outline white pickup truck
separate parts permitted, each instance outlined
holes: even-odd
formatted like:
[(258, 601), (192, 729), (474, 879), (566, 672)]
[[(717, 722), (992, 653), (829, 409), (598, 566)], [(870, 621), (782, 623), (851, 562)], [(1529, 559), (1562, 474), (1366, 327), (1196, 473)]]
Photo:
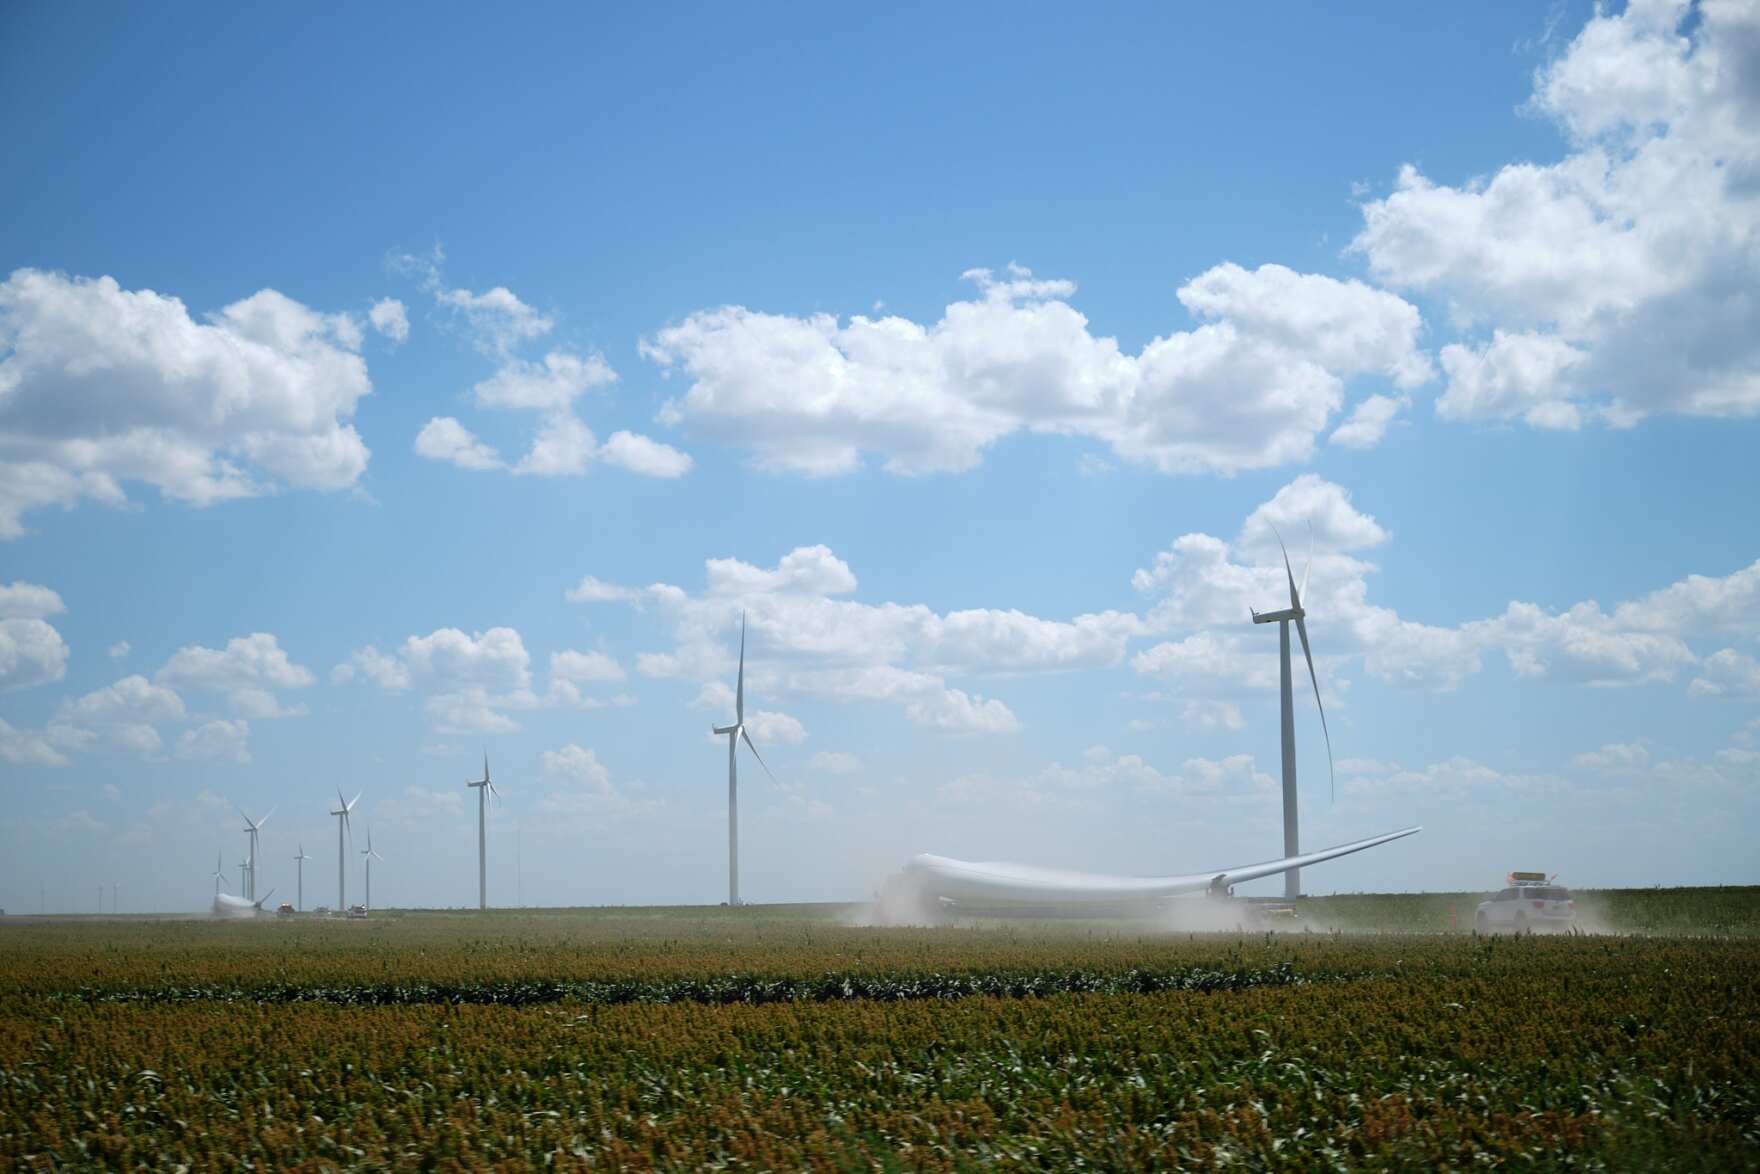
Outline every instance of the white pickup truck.
[(1508, 886), (1478, 905), (1475, 917), (1475, 929), (1480, 933), (1508, 932), (1521, 933), (1573, 929), (1575, 924), (1574, 900), (1566, 887), (1538, 872), (1512, 872), (1508, 878)]

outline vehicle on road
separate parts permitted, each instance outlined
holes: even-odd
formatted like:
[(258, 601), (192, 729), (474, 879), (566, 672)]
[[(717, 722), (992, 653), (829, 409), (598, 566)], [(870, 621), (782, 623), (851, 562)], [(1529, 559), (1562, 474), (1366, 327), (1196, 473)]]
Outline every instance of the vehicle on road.
[(1481, 934), (1504, 932), (1517, 933), (1568, 931), (1575, 927), (1575, 902), (1567, 888), (1541, 872), (1512, 872), (1507, 879), (1507, 887), (1480, 903), (1475, 913), (1475, 930)]
[(360, 904), (356, 904), (349, 907), (346, 915), (348, 919), (364, 919), (368, 916), (368, 912), (365, 906)]
[(294, 916), (296, 911), (291, 903), (283, 902), (278, 906), (276, 911), (278, 916), (284, 918), (290, 918)]

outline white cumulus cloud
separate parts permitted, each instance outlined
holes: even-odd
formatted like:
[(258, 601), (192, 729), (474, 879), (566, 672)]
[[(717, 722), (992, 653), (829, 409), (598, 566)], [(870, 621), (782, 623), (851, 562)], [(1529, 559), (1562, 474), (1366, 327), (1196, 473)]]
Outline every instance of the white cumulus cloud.
[(1436, 182), (1408, 164), (1390, 196), (1364, 204), (1364, 228), (1353, 244), (1378, 280), (1442, 300), (1469, 337), (1442, 349), (1447, 385), (1437, 409), (1446, 419), (1522, 419), (1536, 428), (1577, 428), (1591, 415), (1622, 426), (1656, 413), (1748, 417), (1760, 412), (1760, 253), (1753, 244), (1760, 232), (1760, 50), (1760, 8), (1747, 0), (1637, 0), (1618, 12), (1599, 10), (1561, 55), (1537, 72), (1530, 110), (1555, 122), (1569, 138), (1569, 152), (1555, 163), (1513, 163), (1459, 186)]
[(1234, 472), (1304, 460), (1344, 399), (1344, 380), (1373, 372), (1406, 389), (1425, 382), (1432, 368), (1416, 342), (1422, 324), (1414, 307), (1392, 294), (1365, 285), (1268, 265), (1251, 271), (1226, 263), (1200, 275), (1178, 291), (1180, 300), (1201, 325), (1156, 338), (1134, 357), (1089, 329), (1087, 319), (1072, 307), (1073, 283), (1039, 280), (1017, 266), (1002, 280), (987, 270), (969, 271), (980, 296), (951, 304), (932, 325), (895, 317), (788, 316), (730, 306), (696, 312), (644, 341), (643, 352), (667, 371), (683, 373), (690, 387), (664, 407), (661, 419), (749, 449), (760, 466), (820, 476), (852, 472), (872, 452), (895, 474), (970, 470), (989, 445), (1010, 434), (1033, 431), (1098, 438), (1124, 458), (1168, 472)]
[(64, 678), (69, 654), (68, 647), (57, 630), (44, 620), (32, 618), (0, 618), (0, 691), (19, 689), (50, 683)]
[(410, 329), (405, 305), (400, 299), (386, 298), (373, 303), (368, 316), (373, 327), (395, 343), (401, 343), (407, 340)]
[(43, 619), (67, 611), (58, 593), (47, 587), (22, 581), (15, 581), (10, 584), (0, 584), (0, 619)]
[(619, 431), (612, 434), (598, 452), (599, 459), (610, 465), (632, 472), (660, 478), (675, 479), (689, 472), (693, 462), (689, 455), (670, 446), (645, 436), (627, 431)]
[(417, 454), (429, 459), (453, 464), (464, 469), (478, 471), (502, 467), (503, 462), (495, 450), (480, 440), (453, 417), (436, 417), (430, 419), (419, 432), (413, 446)]
[(312, 671), (291, 661), (273, 634), (257, 633), (231, 639), (223, 650), (191, 645), (178, 649), (156, 675), (158, 682), (177, 688), (213, 691), (224, 695), (234, 712), (250, 718), (272, 718), (304, 714), (304, 707), (283, 708), (274, 690), (306, 688), (316, 682)]
[(267, 288), (197, 321), (179, 299), (149, 290), (125, 291), (112, 277), (86, 278), (21, 268), (0, 284), (0, 539), (21, 535), (24, 513), (49, 505), (71, 506), (86, 497), (116, 506), (126, 501), (124, 483), (146, 483), (168, 497), (198, 506), (269, 492), (281, 485), (330, 491), (353, 486), (367, 466), (369, 452), (349, 420), (371, 384), (359, 354), (360, 328), (348, 315), (325, 315)]

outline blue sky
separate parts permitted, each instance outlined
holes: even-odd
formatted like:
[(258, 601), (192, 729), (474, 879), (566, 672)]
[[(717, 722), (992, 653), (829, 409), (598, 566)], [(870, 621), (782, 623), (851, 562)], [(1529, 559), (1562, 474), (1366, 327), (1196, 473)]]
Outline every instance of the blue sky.
[(1117, 7), (1100, 15), (990, 9), (536, 10), (502, 22), (466, 6), (296, 12), (10, 6), (0, 18), (0, 106), (13, 113), (0, 251), (0, 766), (6, 804), (0, 907), (84, 909), (114, 880), (127, 910), (200, 907), (217, 849), (233, 867), (245, 844), (228, 804), (267, 810), (262, 885), (290, 888), (296, 844), (312, 854), (306, 904), (335, 900), (334, 788), (364, 792), (380, 903), (462, 905), (475, 897), (468, 776), (487, 748), (506, 799), (490, 823), (492, 900), (568, 903), (718, 901), (725, 881), (724, 751), (706, 729), (728, 719), (738, 613), (749, 612), (752, 731), (777, 778), (743, 767), (744, 895), (759, 900), (858, 898), (917, 850), (1140, 873), (1238, 863), (1278, 851), (1275, 635), (1246, 612), (1280, 605), (1274, 524), (1312, 564), (1311, 625), (1339, 770), (1334, 800), (1309, 689), (1298, 690), (1303, 842), (1313, 847), (1416, 822), (1424, 835), (1307, 874), (1310, 890), (1490, 886), (1511, 867), (1554, 869), (1579, 885), (1752, 882), (1760, 759), (1760, 526), (1753, 461), (1760, 401), (1760, 17), (1751, 3), (1244, 13)]

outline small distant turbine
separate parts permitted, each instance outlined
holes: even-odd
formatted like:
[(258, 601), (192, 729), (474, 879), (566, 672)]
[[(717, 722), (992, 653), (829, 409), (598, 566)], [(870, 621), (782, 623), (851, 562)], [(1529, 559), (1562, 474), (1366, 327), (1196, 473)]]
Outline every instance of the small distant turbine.
[(346, 915), (345, 860), (344, 836), (350, 831), (350, 814), (362, 795), (359, 792), (353, 800), (345, 800), (339, 787), (338, 789), (339, 808), (329, 813), (339, 818), (338, 831), (338, 913)]
[(294, 858), (298, 872), (297, 908), (303, 911), (303, 862), (312, 858), (303, 853), (303, 842), (298, 846), (298, 853)]
[[(1251, 612), (1254, 624), (1277, 622), (1280, 632), (1281, 735), (1284, 855), (1288, 857), (1299, 855), (1299, 844), (1291, 653), (1289, 626), (1295, 624), (1309, 672), (1326, 742), (1330, 773), (1333, 767), (1330, 740), (1305, 624), (1305, 612), (1282, 539), (1277, 535), (1288, 582), (1290, 602), (1289, 609), (1265, 613)], [(1285, 898), (1295, 898), (1301, 895), (1299, 869), (1291, 869), (1285, 873)], [(1313, 557), (1310, 550), (1309, 565), (1304, 571), (1304, 590)]]
[(466, 780), (467, 787), (478, 789), (479, 795), (479, 911), (486, 910), (486, 801), (489, 796), (494, 796), (499, 801), (499, 792), (491, 780), (488, 759), (485, 750), (484, 759), (484, 774), (481, 780)]
[(365, 864), (365, 908), (372, 909), (370, 888), (371, 872), (371, 864), (374, 859), (384, 860), (372, 847), (370, 824), (367, 830), (367, 847), (361, 851)]
[(216, 868), (212, 876), (215, 882), (215, 897), (217, 898), (224, 884), (223, 859), (223, 853), (217, 853)]
[(246, 826), (244, 830), (249, 839), (249, 883), (245, 893), (246, 899), (255, 900), (257, 862), (258, 858), (258, 833), (273, 813), (274, 807), (259, 820), (254, 821), (235, 805), (235, 809), (245, 821)]
[(742, 611), (740, 650), (736, 683), (736, 721), (731, 725), (713, 728), (714, 735), (725, 735), (729, 737), (728, 765), (729, 906), (740, 905), (738, 880), (737, 745), (742, 740), (774, 783), (774, 776), (765, 764), (746, 730), (743, 718), (743, 670), (746, 618)]

